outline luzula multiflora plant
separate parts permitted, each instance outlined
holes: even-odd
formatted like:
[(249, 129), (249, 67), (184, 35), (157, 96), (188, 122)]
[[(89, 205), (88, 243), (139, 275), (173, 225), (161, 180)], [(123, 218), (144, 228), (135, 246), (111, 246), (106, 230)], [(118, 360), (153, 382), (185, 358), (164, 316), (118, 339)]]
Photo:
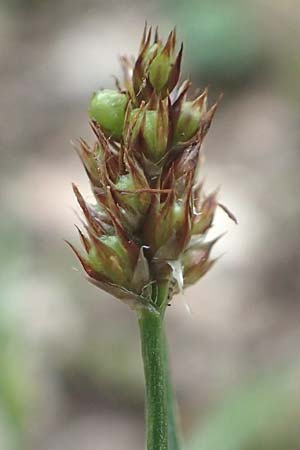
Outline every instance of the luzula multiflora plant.
[(198, 281), (215, 264), (209, 255), (216, 240), (207, 240), (206, 235), (211, 226), (218, 203), (216, 191), (206, 196), (197, 175), (199, 167), (201, 144), (209, 129), (217, 107), (217, 102), (209, 109), (207, 105), (207, 89), (194, 99), (186, 99), (191, 81), (180, 81), (180, 71), (182, 56), (182, 47), (176, 52), (176, 33), (172, 31), (164, 45), (156, 32), (152, 40), (151, 29), (145, 28), (137, 60), (121, 57), (124, 80), (116, 82), (116, 90), (100, 90), (93, 95), (89, 109), (91, 125), (97, 141), (91, 146), (81, 138), (76, 148), (90, 181), (95, 200), (94, 204), (87, 203), (74, 184), (73, 189), (84, 215), (83, 230), (78, 229), (85, 252), (79, 251), (71, 244), (91, 282), (129, 305), (138, 315), (146, 384), (147, 450), (179, 450), (181, 446), (176, 415), (176, 407), (170, 382), (164, 325), (163, 321), (166, 309), (175, 293)]

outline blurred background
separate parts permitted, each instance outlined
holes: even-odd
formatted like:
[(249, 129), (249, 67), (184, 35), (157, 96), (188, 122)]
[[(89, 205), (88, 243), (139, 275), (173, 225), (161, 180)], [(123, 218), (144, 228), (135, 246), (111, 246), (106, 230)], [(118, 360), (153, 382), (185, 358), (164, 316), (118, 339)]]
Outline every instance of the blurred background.
[(212, 235), (227, 230), (227, 234), (217, 246), (216, 255), (224, 254), (218, 264), (200, 283), (175, 299), (167, 312), (174, 379), (180, 402), (184, 433), (188, 441), (187, 450), (300, 450), (300, 238), (299, 170), (300, 166), (300, 0), (177, 0), (143, 1), (49, 0), (0, 0), (0, 95), (1, 201), (0, 244), (1, 263), (0, 316), (0, 450), (141, 450), (144, 444), (142, 369), (135, 316), (128, 308), (87, 283), (74, 257), (64, 243), (63, 238), (78, 241), (72, 226), (77, 220), (70, 183), (74, 180), (91, 199), (87, 179), (69, 141), (80, 136), (92, 140), (87, 118), (87, 105), (94, 89), (114, 86), (113, 74), (121, 76), (118, 61), (120, 54), (136, 54), (145, 19), (159, 27), (164, 37), (174, 24), (185, 45), (184, 74), (191, 74), (195, 86), (210, 86), (212, 102), (222, 90), (225, 95), (205, 144), (206, 163), (203, 170), (208, 190), (221, 186), (221, 199), (240, 220), (237, 227), (220, 211)]

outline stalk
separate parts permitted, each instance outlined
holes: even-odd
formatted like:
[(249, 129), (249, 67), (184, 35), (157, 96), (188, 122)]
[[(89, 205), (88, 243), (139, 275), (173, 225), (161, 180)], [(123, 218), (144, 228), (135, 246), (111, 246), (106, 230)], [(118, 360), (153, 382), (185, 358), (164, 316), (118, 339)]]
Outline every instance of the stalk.
[[(163, 340), (164, 360), (165, 374), (167, 389), (167, 397), (168, 419), (168, 440), (169, 450), (182, 450), (182, 439), (180, 427), (178, 406), (176, 396), (173, 386), (170, 363), (168, 342), (165, 323), (163, 326)], [(158, 305), (160, 305), (165, 309), (170, 295), (170, 276), (168, 279), (158, 284), (157, 301)]]
[(167, 336), (164, 327), (164, 348), (165, 368), (166, 372), (167, 394), (168, 418), (168, 436), (169, 450), (182, 450), (182, 438), (181, 433), (179, 416), (178, 405), (172, 381), (168, 347)]
[(139, 323), (142, 353), (144, 368), (146, 392), (146, 418), (147, 440), (147, 450), (168, 450), (168, 418), (167, 389), (165, 359), (163, 323), (163, 315), (156, 310), (150, 310), (146, 308), (139, 311)]
[(139, 322), (146, 389), (146, 418), (147, 440), (147, 450), (181, 450), (181, 436), (179, 428), (178, 411), (177, 402), (174, 393), (171, 377), (171, 372), (169, 363), (168, 346), (164, 323), (164, 313), (168, 298), (170, 281), (168, 280), (157, 284), (156, 300), (159, 310), (155, 309), (151, 310), (146, 308), (139, 311)]

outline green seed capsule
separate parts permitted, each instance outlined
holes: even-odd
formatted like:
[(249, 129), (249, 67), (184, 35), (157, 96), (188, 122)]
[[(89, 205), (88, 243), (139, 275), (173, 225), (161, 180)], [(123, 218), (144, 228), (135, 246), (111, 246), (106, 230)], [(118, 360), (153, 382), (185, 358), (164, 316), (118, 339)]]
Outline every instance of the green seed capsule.
[[(146, 113), (146, 117), (144, 131), (143, 133), (146, 141), (149, 153), (154, 156), (154, 160), (155, 159), (156, 147), (156, 140), (157, 118), (157, 112), (155, 111), (147, 111)], [(141, 123), (142, 120), (141, 117), (138, 121), (137, 126), (138, 128), (139, 122)], [(136, 111), (131, 112), (134, 118)]]
[(174, 229), (177, 231), (179, 231), (184, 221), (184, 208), (182, 204), (182, 202), (176, 202), (174, 205), (173, 209), (173, 213)]
[(131, 264), (126, 251), (123, 246), (118, 236), (105, 235), (107, 236), (101, 236), (99, 240), (104, 246), (101, 252), (94, 247), (91, 248), (88, 256), (90, 265), (94, 270), (107, 278), (112, 282), (118, 284), (124, 284), (132, 275), (132, 271)]
[[(140, 130), (141, 132), (146, 144), (145, 153), (148, 158), (153, 162), (157, 162), (161, 160), (165, 153), (167, 145), (168, 129), (167, 120), (164, 120), (160, 115), (160, 119), (157, 111), (151, 110), (145, 112), (145, 121), (143, 125), (143, 114), (140, 115), (134, 128), (133, 135), (134, 139), (138, 134)], [(137, 108), (131, 112), (131, 120), (134, 121), (139, 110)]]
[(105, 89), (95, 93), (91, 101), (89, 109), (89, 114), (91, 118), (100, 124), (106, 134), (120, 140), (123, 131), (126, 107), (128, 102), (128, 98), (126, 94), (123, 94), (113, 90)]
[(95, 247), (91, 247), (91, 248), (88, 255), (88, 259), (91, 266), (93, 270), (106, 276), (105, 270), (105, 266), (100, 258), (96, 248)]
[(154, 59), (156, 55), (154, 55), (158, 52), (159, 48), (159, 45), (156, 43), (154, 43), (148, 50), (145, 56), (145, 65), (146, 67), (150, 65), (148, 64), (151, 63)]
[(176, 126), (175, 131), (175, 142), (185, 142), (192, 138), (195, 135), (199, 128), (201, 118), (203, 114), (202, 109), (192, 101), (189, 101), (184, 103)]
[(126, 250), (125, 249), (121, 242), (120, 238), (119, 237), (114, 235), (112, 236), (107, 235), (100, 238), (105, 244), (107, 246), (114, 250), (117, 254), (119, 259), (124, 263), (125, 263), (129, 266), (130, 265)]
[(124, 193), (126, 192), (120, 194), (119, 198), (122, 204), (126, 207), (127, 206), (131, 208), (135, 213), (140, 214), (144, 214), (147, 210), (149, 206), (150, 201), (149, 194), (145, 193), (146, 194), (138, 194), (134, 193), (137, 188), (134, 182), (133, 178), (131, 174), (130, 174), (120, 176), (116, 184), (116, 188), (121, 191), (132, 191), (133, 193)]
[(166, 85), (167, 85), (171, 70), (171, 62), (170, 57), (165, 52), (161, 51), (153, 60), (149, 68), (149, 78), (152, 85), (157, 92), (162, 91)]

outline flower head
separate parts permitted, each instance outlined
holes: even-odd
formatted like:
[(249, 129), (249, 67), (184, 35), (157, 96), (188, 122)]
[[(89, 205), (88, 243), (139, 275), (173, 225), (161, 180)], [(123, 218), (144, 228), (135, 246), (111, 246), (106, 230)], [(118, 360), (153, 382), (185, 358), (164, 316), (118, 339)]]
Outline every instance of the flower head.
[(207, 105), (207, 88), (196, 99), (186, 99), (191, 85), (189, 81), (180, 82), (180, 68), (182, 56), (182, 46), (176, 53), (176, 34), (173, 30), (164, 44), (156, 32), (152, 40), (151, 28), (145, 27), (138, 57), (135, 62), (126, 57), (121, 58), (124, 75), (124, 82), (117, 81), (117, 90), (101, 90), (93, 94), (89, 109), (92, 129), (96, 137), (95, 145), (90, 146), (83, 140), (79, 140), (77, 150), (89, 178), (95, 199), (94, 205), (86, 203), (75, 185), (74, 191), (85, 218), (84, 231), (78, 230), (85, 253), (80, 252), (71, 244), (90, 280), (95, 284), (135, 307), (141, 304), (155, 304), (154, 285), (165, 277), (172, 278), (178, 289), (194, 283), (206, 273), (213, 263), (209, 256), (216, 240), (206, 243), (205, 236), (213, 222), (215, 211), (218, 205), (217, 193), (205, 195), (202, 184), (197, 178), (200, 161), (201, 144), (210, 127), (218, 102), (209, 109)]

